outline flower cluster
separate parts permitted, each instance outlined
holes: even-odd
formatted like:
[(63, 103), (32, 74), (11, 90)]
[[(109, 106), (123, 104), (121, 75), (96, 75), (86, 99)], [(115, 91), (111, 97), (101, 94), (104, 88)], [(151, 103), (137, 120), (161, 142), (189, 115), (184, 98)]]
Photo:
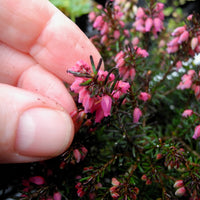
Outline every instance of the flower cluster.
[(186, 189), (185, 189), (183, 180), (177, 180), (174, 185), (174, 189), (175, 187), (177, 189), (175, 193), (175, 195), (181, 197), (186, 193)]
[(120, 51), (115, 57), (116, 66), (119, 70), (119, 73), (123, 80), (125, 80), (129, 79), (132, 81), (134, 80), (136, 73), (136, 61), (141, 58), (145, 58), (149, 55), (147, 51), (145, 49), (141, 49), (141, 48), (136, 46), (132, 47), (130, 44), (125, 51)]
[(192, 56), (194, 56), (195, 53), (200, 53), (200, 28), (198, 22), (199, 18), (193, 15), (189, 15), (187, 18), (188, 20), (191, 24), (186, 25), (178, 27), (173, 31), (171, 35), (174, 37), (167, 45), (167, 52), (170, 53), (174, 53), (178, 51), (179, 50), (186, 51)]
[(163, 12), (164, 6), (164, 4), (160, 3), (158, 3), (154, 5), (147, 9), (140, 7), (138, 9), (136, 15), (136, 20), (133, 24), (133, 25), (137, 31), (144, 33), (148, 32), (152, 32), (155, 37), (157, 38), (158, 31), (159, 32), (161, 32), (164, 28), (163, 24), (164, 16)]
[[(122, 183), (117, 180), (116, 178), (112, 178), (112, 185), (113, 185), (110, 189), (110, 193), (113, 199), (119, 199), (117, 198), (122, 197), (122, 193), (124, 193), (124, 199), (128, 199), (126, 198), (128, 197), (134, 200), (138, 199), (137, 198), (138, 193), (139, 195), (139, 189), (137, 187), (133, 186), (134, 187), (129, 187), (129, 189), (127, 192), (125, 188), (127, 187), (126, 184), (127, 183)], [(125, 192), (122, 192), (123, 191)]]
[(188, 70), (187, 74), (184, 74), (181, 79), (181, 81), (177, 87), (177, 89), (182, 89), (180, 90), (189, 89), (191, 88), (194, 92), (195, 96), (196, 96), (197, 100), (200, 100), (200, 83), (199, 85), (200, 71), (198, 76), (197, 73), (193, 70)]
[[(100, 122), (104, 117), (108, 117), (111, 113), (112, 103), (113, 101), (117, 101), (124, 93), (125, 95), (130, 87), (129, 82), (124, 82), (120, 80), (115, 82), (115, 75), (112, 73), (98, 69), (95, 73), (91, 71), (91, 67), (83, 61), (78, 61), (74, 67), (70, 71), (76, 76), (74, 81), (70, 88), (74, 92), (79, 94), (78, 102), (83, 104), (85, 114), (86, 113), (95, 113), (95, 122)], [(95, 72), (96, 69), (93, 68)], [(81, 73), (81, 78), (80, 76)]]
[[(34, 176), (30, 177), (28, 180), (24, 180), (23, 179), (22, 184), (25, 188), (23, 189), (23, 193), (25, 193), (21, 195), (21, 198), (25, 199), (29, 199), (28, 192), (32, 192), (33, 187), (31, 186), (36, 185), (37, 187), (41, 187), (45, 185), (45, 181), (44, 177), (40, 176)], [(49, 200), (61, 200), (62, 198), (62, 197), (61, 193), (57, 191), (53, 192), (52, 196), (51, 194), (50, 196), (47, 191), (47, 194), (45, 194), (46, 192), (44, 191), (44, 198), (42, 199)]]
[[(123, 13), (121, 11), (120, 7), (116, 4), (109, 2), (104, 9), (104, 13), (100, 14), (102, 15), (95, 16), (97, 15), (93, 12), (89, 14), (90, 23), (91, 22), (93, 22), (93, 27), (99, 31), (101, 35), (101, 43), (109, 47), (111, 40), (117, 41), (122, 33), (121, 34), (121, 30), (123, 30), (123, 34), (129, 37), (129, 33), (128, 30), (124, 29), (125, 24), (124, 23), (122, 20)], [(102, 9), (101, 5), (97, 7), (100, 9)], [(111, 4), (113, 5), (108, 5)]]

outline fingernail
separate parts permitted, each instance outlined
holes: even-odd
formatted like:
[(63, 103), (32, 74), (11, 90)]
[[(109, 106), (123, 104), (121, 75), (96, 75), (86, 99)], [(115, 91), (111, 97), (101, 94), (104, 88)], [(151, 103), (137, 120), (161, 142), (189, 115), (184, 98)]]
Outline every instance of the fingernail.
[(71, 143), (73, 136), (73, 126), (71, 118), (65, 113), (61, 111), (44, 108), (33, 108), (26, 111), (20, 116), (19, 121), (16, 137), (16, 150), (19, 154), (27, 156), (33, 156), (52, 157), (61, 154)]

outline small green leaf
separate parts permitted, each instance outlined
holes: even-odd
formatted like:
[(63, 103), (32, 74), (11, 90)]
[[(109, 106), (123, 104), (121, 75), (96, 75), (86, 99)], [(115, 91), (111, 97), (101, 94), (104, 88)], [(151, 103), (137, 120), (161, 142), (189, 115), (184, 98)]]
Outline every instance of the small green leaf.
[(97, 72), (97, 71), (95, 67), (94, 61), (92, 56), (90, 54), (90, 60), (92, 67), (93, 72), (96, 76)]

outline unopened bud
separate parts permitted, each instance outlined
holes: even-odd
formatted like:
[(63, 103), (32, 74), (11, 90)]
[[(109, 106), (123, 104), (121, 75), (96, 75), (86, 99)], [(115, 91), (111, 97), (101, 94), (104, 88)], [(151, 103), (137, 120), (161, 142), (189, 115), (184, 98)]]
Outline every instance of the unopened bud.
[(182, 188), (177, 189), (175, 193), (176, 196), (181, 197), (185, 194), (186, 190), (185, 187), (180, 187)]
[(184, 183), (183, 180), (177, 180), (174, 185), (174, 186), (172, 187), (177, 188), (183, 187)]
[(159, 152), (156, 156), (157, 161), (158, 160), (162, 158), (162, 154), (160, 153)]

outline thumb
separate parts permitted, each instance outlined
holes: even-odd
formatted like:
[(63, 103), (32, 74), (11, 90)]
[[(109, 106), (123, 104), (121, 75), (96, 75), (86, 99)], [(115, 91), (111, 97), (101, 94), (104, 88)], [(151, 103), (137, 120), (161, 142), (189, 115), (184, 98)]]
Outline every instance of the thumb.
[(74, 133), (73, 123), (70, 116), (64, 110), (64, 109), (53, 101), (40, 95), (28, 91), (3, 84), (0, 84), (0, 158), (0, 163), (25, 162), (30, 162), (48, 159), (58, 155), (64, 152), (68, 148), (72, 141)]

